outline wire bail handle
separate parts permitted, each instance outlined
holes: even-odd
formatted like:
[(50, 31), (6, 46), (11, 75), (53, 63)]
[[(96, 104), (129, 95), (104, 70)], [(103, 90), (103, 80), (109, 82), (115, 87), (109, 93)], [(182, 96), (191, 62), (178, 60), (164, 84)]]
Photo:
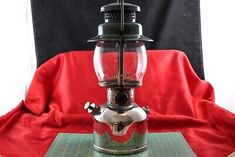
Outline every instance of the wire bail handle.
[(124, 42), (123, 38), (124, 26), (124, 19), (125, 21), (124, 12), (124, 0), (119, 0), (116, 2), (121, 4), (121, 20), (120, 35), (119, 43), (120, 43), (119, 51), (118, 56), (118, 82), (119, 86), (123, 86), (124, 84)]

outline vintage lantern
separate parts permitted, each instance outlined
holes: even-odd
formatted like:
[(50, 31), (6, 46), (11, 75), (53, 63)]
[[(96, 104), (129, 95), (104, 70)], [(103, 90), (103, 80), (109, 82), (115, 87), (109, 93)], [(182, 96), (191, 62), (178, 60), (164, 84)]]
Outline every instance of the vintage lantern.
[(92, 114), (94, 118), (94, 122), (93, 145), (94, 149), (100, 152), (111, 154), (133, 154), (147, 149), (147, 121), (148, 107), (140, 108), (134, 101), (134, 88), (142, 85), (142, 80), (146, 71), (147, 61), (147, 56), (144, 41), (153, 41), (149, 38), (142, 35), (142, 26), (136, 22), (136, 12), (140, 12), (140, 7), (136, 5), (126, 3), (122, 0), (116, 3), (112, 3), (101, 7), (101, 11), (104, 15), (105, 23), (99, 25), (98, 30), (98, 35), (87, 42), (96, 42), (93, 61), (96, 74), (99, 80), (99, 86), (107, 88), (107, 101), (104, 105), (100, 106), (87, 102), (84, 107), (88, 112)]

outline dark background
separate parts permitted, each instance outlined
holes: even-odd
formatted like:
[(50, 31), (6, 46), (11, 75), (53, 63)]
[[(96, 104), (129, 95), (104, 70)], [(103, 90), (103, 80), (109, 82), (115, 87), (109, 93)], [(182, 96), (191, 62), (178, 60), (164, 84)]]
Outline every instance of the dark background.
[[(38, 66), (50, 58), (60, 53), (72, 50), (93, 50), (95, 45), (90, 43), (85, 43), (88, 39), (97, 35), (97, 26), (104, 22), (102, 13), (99, 13), (100, 7), (108, 3), (117, 2), (110, 0), (67, 0), (69, 1), (61, 0), (31, 0), (34, 30)], [(144, 36), (145, 35), (155, 40), (151, 43), (146, 43), (147, 49), (176, 49), (184, 51), (188, 57), (194, 69), (200, 78), (204, 79), (203, 63), (201, 43), (200, 16), (200, 0), (126, 0), (125, 2), (136, 4), (140, 6), (142, 11), (137, 16), (137, 22), (143, 25)]]

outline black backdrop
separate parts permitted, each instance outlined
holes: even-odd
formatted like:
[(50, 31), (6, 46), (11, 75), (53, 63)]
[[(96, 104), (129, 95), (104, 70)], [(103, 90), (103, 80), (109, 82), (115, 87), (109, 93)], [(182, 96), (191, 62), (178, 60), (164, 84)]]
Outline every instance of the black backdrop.
[[(62, 52), (73, 50), (91, 50), (94, 48), (94, 44), (86, 43), (86, 40), (97, 35), (97, 28), (98, 24), (103, 23), (103, 14), (99, 13), (100, 7), (111, 2), (117, 2), (114, 0), (67, 0), (69, 1), (61, 0), (31, 0), (34, 30), (36, 51), (37, 55), (38, 66), (50, 58)], [(141, 8), (142, 12), (137, 15), (137, 22), (142, 24), (145, 35), (155, 40), (153, 43), (146, 43), (147, 49), (176, 49), (184, 51), (188, 57), (194, 69), (199, 76), (204, 79), (201, 42), (200, 17), (200, 0), (126, 0), (125, 2), (133, 3), (139, 5)]]

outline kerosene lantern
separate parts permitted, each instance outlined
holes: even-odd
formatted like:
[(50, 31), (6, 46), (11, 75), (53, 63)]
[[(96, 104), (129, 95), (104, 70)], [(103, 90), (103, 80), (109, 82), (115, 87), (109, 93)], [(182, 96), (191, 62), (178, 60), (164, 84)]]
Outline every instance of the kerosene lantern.
[(98, 30), (98, 35), (87, 42), (96, 42), (93, 61), (96, 74), (99, 80), (99, 86), (107, 88), (107, 102), (100, 106), (87, 102), (84, 107), (87, 111), (93, 115), (94, 119), (93, 148), (99, 152), (111, 154), (134, 154), (146, 150), (148, 146), (147, 143), (147, 121), (148, 107), (140, 108), (134, 101), (134, 88), (142, 85), (142, 80), (146, 71), (147, 61), (147, 56), (144, 41), (152, 41), (151, 39), (142, 35), (142, 26), (136, 22), (136, 12), (140, 12), (140, 7), (129, 3), (124, 3), (124, 0), (120, 0), (116, 3), (112, 3), (101, 7), (101, 11), (104, 15), (105, 23), (99, 25)]

